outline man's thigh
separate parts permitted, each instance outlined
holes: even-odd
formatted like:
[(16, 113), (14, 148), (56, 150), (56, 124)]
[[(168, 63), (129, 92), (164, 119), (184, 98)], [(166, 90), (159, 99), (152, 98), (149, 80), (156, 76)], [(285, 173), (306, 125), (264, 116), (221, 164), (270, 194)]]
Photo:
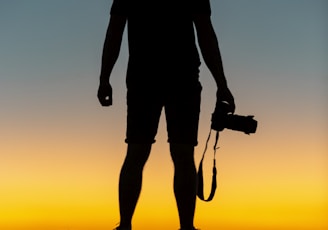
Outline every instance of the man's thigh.
[(129, 89), (127, 93), (127, 118), (126, 143), (137, 143), (141, 144), (148, 143), (155, 143), (155, 137), (157, 133), (158, 125), (160, 117), (163, 104), (160, 96), (154, 93), (154, 90), (144, 90), (140, 89)]
[(198, 129), (200, 109), (201, 97), (201, 92), (202, 88), (199, 82), (192, 86), (174, 90), (168, 96), (168, 98), (165, 102), (165, 112), (167, 124), (168, 140), (170, 143), (185, 144), (196, 146), (198, 142), (197, 138), (198, 136)]

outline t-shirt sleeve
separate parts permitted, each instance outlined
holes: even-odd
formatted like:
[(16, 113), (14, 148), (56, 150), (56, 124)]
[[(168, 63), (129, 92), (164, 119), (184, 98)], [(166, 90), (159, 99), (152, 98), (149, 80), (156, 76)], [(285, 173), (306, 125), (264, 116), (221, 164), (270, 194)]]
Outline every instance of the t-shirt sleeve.
[(193, 8), (192, 10), (194, 14), (202, 14), (211, 15), (211, 13), (210, 0), (194, 0), (192, 1), (193, 3)]
[(127, 15), (128, 13), (128, 4), (129, 0), (113, 0), (113, 2), (111, 8), (110, 14), (113, 15), (111, 14), (118, 15)]

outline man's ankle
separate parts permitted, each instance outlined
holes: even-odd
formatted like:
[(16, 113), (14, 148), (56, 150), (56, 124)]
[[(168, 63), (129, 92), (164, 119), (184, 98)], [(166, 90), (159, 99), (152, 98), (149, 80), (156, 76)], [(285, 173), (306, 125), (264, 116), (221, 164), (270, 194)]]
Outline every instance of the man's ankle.
[(131, 230), (132, 229), (131, 225), (123, 226), (125, 225), (120, 225), (116, 228), (114, 229), (117, 230)]

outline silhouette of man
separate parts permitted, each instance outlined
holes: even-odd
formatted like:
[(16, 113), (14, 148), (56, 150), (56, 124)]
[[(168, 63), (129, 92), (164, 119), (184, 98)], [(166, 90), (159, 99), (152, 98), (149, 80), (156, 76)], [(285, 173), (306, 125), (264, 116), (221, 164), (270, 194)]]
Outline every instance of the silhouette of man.
[(197, 140), (201, 92), (202, 88), (199, 79), (199, 72), (200, 60), (195, 40), (194, 25), (197, 33), (198, 42), (203, 58), (217, 85), (217, 101), (227, 101), (231, 112), (235, 111), (234, 99), (228, 87), (224, 73), (217, 39), (213, 29), (210, 17), (211, 12), (209, 0), (167, 0), (163, 1), (145, 0), (113, 0), (110, 19), (103, 50), (102, 63), (98, 93), (98, 98), (102, 106), (112, 106), (112, 90), (109, 80), (113, 67), (119, 55), (122, 37), (126, 22), (128, 30), (129, 59), (126, 77), (127, 93), (127, 122), (126, 141), (128, 145), (126, 157), (120, 173), (119, 189), (120, 224), (118, 230), (131, 230), (131, 222), (141, 189), (143, 168), (147, 160), (156, 136), (161, 111), (164, 107), (171, 156), (174, 164), (174, 190), (179, 216), (181, 230), (190, 230), (195, 229), (193, 223), (196, 199), (196, 170), (194, 160), (194, 148), (197, 144)]

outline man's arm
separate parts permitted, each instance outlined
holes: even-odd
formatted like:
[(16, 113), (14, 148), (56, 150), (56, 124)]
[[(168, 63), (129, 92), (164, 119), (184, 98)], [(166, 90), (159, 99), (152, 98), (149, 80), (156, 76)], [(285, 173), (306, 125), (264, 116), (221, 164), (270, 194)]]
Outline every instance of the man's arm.
[(234, 112), (235, 108), (234, 99), (227, 85), (227, 81), (225, 77), (221, 56), (220, 52), (217, 38), (211, 22), (210, 16), (203, 14), (199, 14), (194, 16), (194, 23), (196, 28), (198, 41), (201, 52), (206, 65), (209, 69), (216, 83), (218, 88), (217, 95), (217, 100), (229, 102), (231, 112)]
[(100, 83), (98, 91), (98, 98), (100, 102), (103, 106), (110, 106), (112, 103), (112, 90), (109, 81), (110, 76), (113, 68), (119, 56), (122, 39), (123, 34), (126, 22), (126, 17), (119, 15), (111, 15), (109, 23), (103, 48), (101, 68), (100, 79)]

